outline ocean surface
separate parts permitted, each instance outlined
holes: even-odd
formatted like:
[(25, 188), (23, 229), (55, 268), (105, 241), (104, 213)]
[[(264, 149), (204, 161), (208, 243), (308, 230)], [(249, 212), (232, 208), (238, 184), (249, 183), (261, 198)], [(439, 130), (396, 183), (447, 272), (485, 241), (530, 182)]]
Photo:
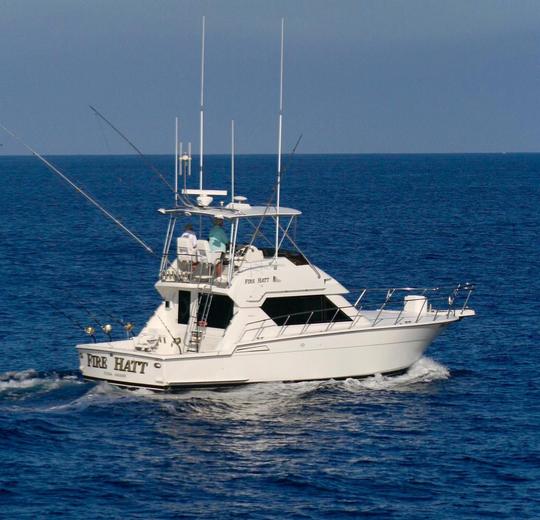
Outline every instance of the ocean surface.
[[(125, 390), (81, 380), (74, 344), (87, 340), (79, 326), (118, 317), (135, 322), (138, 331), (160, 301), (154, 285), (159, 263), (34, 158), (0, 156), (0, 518), (148, 519), (249, 518), (257, 519), (388, 518), (540, 518), (540, 154), (467, 155), (299, 155), (288, 161), (283, 181), (282, 204), (303, 210), (297, 232), (298, 244), (311, 260), (355, 291), (362, 287), (437, 286), (474, 281), (478, 287), (469, 304), (478, 314), (449, 328), (405, 375), (319, 383), (259, 384), (218, 391), (190, 389), (174, 395)], [(171, 192), (136, 156), (78, 156), (49, 158), (159, 252), (167, 223), (156, 208), (171, 206)], [(273, 156), (238, 156), (236, 161), (237, 191), (254, 203), (266, 203), (271, 191), (276, 162)], [(206, 163), (208, 186), (228, 189), (228, 156), (209, 156)], [(149, 159), (171, 178), (172, 157), (160, 156)]]

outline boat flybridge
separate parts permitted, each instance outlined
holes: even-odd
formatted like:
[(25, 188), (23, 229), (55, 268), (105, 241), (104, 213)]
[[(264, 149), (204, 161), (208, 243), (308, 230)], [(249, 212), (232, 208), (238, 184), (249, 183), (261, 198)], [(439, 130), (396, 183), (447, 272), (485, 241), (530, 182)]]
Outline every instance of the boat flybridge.
[[(283, 21), (281, 35), (281, 69), (277, 181), (272, 201), (265, 205), (251, 205), (246, 198), (234, 194), (234, 122), (232, 126), (231, 189), (229, 202), (213, 200), (227, 196), (226, 190), (203, 189), (204, 41), (204, 22), (203, 18), (199, 172), (199, 188), (187, 188), (191, 162), (190, 146), (186, 155), (176, 138), (174, 204), (172, 208), (159, 210), (169, 221), (156, 288), (163, 301), (137, 336), (131, 336), (131, 327), (126, 327), (129, 336), (124, 340), (88, 343), (77, 345), (83, 377), (127, 387), (145, 387), (159, 390), (192, 387), (350, 378), (403, 372), (418, 360), (435, 337), (448, 325), (475, 313), (467, 306), (473, 287), (470, 283), (449, 288), (421, 288), (363, 289), (353, 294), (331, 276), (310, 262), (296, 244), (296, 223), (302, 212), (280, 205), (283, 92)], [(227, 238), (218, 248), (210, 241), (208, 231), (213, 222)], [(196, 235), (174, 233), (178, 219), (187, 219)], [(141, 241), (122, 225), (136, 240)]]

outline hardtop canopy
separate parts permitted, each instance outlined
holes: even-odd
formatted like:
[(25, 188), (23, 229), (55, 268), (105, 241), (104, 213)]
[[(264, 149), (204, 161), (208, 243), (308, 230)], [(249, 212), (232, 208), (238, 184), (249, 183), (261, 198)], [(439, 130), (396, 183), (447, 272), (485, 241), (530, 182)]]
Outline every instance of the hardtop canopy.
[(301, 215), (301, 211), (292, 208), (280, 207), (278, 212), (276, 206), (252, 206), (245, 204), (235, 204), (234, 207), (209, 207), (187, 206), (169, 209), (160, 208), (158, 211), (165, 215), (184, 215), (188, 216), (195, 215), (216, 218), (222, 218), (226, 220), (234, 220), (243, 218), (262, 217), (270, 217), (275, 218), (276, 216), (283, 217), (293, 217)]

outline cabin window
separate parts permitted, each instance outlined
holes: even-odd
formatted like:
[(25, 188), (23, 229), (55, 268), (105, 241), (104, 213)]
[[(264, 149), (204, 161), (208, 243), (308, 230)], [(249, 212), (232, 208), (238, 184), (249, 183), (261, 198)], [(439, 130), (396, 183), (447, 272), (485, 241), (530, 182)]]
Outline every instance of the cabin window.
[(190, 315), (190, 311), (191, 295), (190, 291), (179, 291), (178, 304), (178, 323), (183, 324), (188, 324)]
[[(309, 265), (309, 263), (303, 255), (297, 251), (293, 251), (281, 249), (279, 249), (278, 254), (279, 257), (284, 257), (291, 261), (294, 265), (298, 266)], [(270, 258), (274, 256), (275, 252), (275, 248), (262, 248), (261, 250), (265, 258)]]
[(277, 297), (267, 298), (262, 306), (262, 310), (278, 325), (293, 325), (311, 323), (322, 323), (350, 321), (352, 320), (324, 295), (311, 295), (307, 296)]
[(199, 303), (197, 315), (197, 320), (205, 320), (208, 328), (209, 327), (225, 329), (229, 324), (233, 316), (234, 302), (228, 296), (213, 294), (215, 295), (203, 294), (199, 294)]

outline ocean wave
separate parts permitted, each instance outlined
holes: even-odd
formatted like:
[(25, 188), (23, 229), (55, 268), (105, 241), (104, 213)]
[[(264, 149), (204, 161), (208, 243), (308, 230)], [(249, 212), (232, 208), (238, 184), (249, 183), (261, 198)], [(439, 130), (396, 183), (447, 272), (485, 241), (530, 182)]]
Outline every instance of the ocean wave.
[[(76, 371), (59, 371), (39, 372), (33, 369), (0, 374), (0, 399), (17, 400), (35, 396), (46, 397), (48, 393), (55, 394), (54, 402), (45, 407), (46, 411), (84, 410), (94, 407), (99, 408), (116, 405), (120, 402), (155, 402), (157, 410), (168, 415), (190, 414), (199, 415), (220, 415), (232, 417), (237, 415), (264, 416), (273, 414), (277, 410), (300, 406), (315, 399), (324, 400), (326, 395), (330, 397), (336, 393), (361, 394), (366, 392), (391, 391), (396, 392), (417, 390), (418, 386), (449, 378), (448, 368), (425, 356), (416, 363), (404, 375), (394, 376), (376, 375), (361, 379), (332, 380), (291, 383), (259, 383), (224, 389), (187, 389), (177, 393), (156, 392), (146, 389), (123, 389), (105, 382), (95, 383), (85, 383)], [(77, 390), (68, 390), (71, 385), (87, 385)]]
[(427, 384), (436, 381), (444, 380), (449, 378), (450, 374), (449, 370), (443, 365), (427, 357), (423, 357), (409, 368), (405, 374), (397, 376), (385, 376), (378, 374), (362, 379), (348, 379), (343, 382), (343, 386), (346, 390), (355, 392), (361, 390), (379, 390), (408, 391), (413, 386), (420, 384)]
[(222, 389), (190, 389), (175, 393), (158, 392), (142, 389), (134, 391), (122, 390), (140, 397), (168, 403), (177, 402), (190, 402), (191, 408), (196, 409), (200, 406), (204, 408), (208, 406), (228, 407), (233, 404), (269, 403), (269, 406), (277, 401), (282, 402), (324, 393), (329, 390), (338, 391), (357, 392), (361, 391), (410, 390), (413, 386), (447, 379), (450, 375), (449, 370), (443, 365), (427, 357), (423, 357), (409, 368), (405, 374), (397, 376), (384, 376), (379, 374), (360, 379), (354, 378), (348, 378), (344, 380), (336, 380), (312, 381), (289, 383), (279, 382), (257, 383)]
[(76, 384), (82, 382), (76, 371), (59, 371), (39, 372), (33, 368), (21, 371), (11, 371), (0, 374), (0, 396), (4, 393), (20, 390), (38, 389), (41, 390), (53, 390), (65, 384)]
[(48, 411), (77, 411), (81, 412), (93, 407), (102, 407), (113, 406), (121, 401), (132, 400), (137, 398), (136, 392), (117, 387), (106, 382), (100, 382), (98, 383), (86, 383), (88, 386), (88, 390), (68, 402), (57, 404), (48, 408)]
[(223, 390), (199, 389), (185, 390), (179, 393), (156, 393), (148, 391), (127, 392), (142, 400), (153, 401), (156, 405), (155, 412), (164, 414), (170, 417), (198, 417), (202, 419), (219, 421), (234, 420), (257, 420), (302, 414), (305, 408), (314, 410), (318, 407), (326, 409), (329, 403), (356, 403), (359, 397), (362, 401), (376, 398), (378, 393), (381, 397), (389, 392), (395, 393), (424, 391), (423, 388), (429, 388), (429, 383), (446, 379), (450, 376), (448, 369), (430, 358), (422, 358), (404, 374), (399, 376), (388, 376), (376, 375), (361, 379), (331, 380), (293, 383), (257, 383)]

